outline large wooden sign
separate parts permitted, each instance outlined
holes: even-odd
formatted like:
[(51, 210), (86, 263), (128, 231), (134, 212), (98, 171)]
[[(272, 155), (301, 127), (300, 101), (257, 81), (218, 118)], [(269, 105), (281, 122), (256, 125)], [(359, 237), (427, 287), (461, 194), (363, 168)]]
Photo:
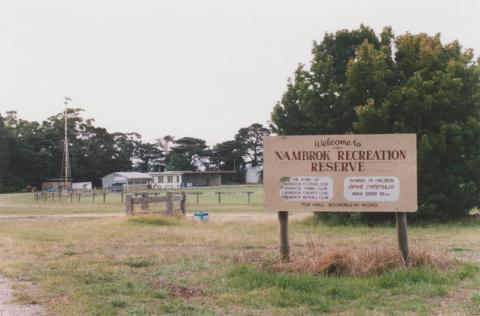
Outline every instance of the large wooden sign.
[(266, 209), (273, 211), (293, 211), (297, 210), (314, 211), (400, 212), (416, 212), (417, 205), (416, 134), (383, 134), (379, 135), (280, 136), (264, 137), (264, 181)]

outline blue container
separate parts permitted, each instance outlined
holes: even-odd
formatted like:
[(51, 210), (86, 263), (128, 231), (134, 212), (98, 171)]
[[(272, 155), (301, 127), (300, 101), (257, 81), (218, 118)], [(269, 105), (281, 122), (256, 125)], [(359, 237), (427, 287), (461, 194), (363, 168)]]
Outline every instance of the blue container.
[(195, 212), (193, 215), (195, 219), (206, 222), (209, 220), (209, 213), (205, 211), (198, 211), (200, 212)]

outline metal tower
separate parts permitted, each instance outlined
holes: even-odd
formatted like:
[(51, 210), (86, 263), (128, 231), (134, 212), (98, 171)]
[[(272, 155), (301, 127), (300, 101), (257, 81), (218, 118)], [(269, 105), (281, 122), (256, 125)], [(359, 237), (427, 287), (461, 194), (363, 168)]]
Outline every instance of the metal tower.
[(68, 191), (68, 181), (71, 176), (71, 172), (69, 154), (68, 130), (67, 117), (67, 107), (72, 100), (71, 98), (65, 96), (64, 101), (65, 108), (64, 113), (64, 151), (62, 167), (62, 173), (61, 177), (64, 181), (64, 190)]

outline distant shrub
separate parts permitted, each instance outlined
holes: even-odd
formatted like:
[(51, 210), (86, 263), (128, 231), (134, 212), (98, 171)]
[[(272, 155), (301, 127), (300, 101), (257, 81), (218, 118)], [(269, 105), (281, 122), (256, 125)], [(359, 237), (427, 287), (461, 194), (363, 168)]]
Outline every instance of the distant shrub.
[(132, 268), (142, 268), (154, 265), (154, 262), (151, 260), (147, 258), (143, 258), (141, 257), (139, 258), (129, 258), (123, 262), (126, 265)]
[(132, 222), (133, 223), (149, 225), (162, 226), (170, 226), (177, 225), (179, 224), (179, 220), (177, 218), (173, 217), (153, 216), (134, 216), (128, 218), (128, 222)]

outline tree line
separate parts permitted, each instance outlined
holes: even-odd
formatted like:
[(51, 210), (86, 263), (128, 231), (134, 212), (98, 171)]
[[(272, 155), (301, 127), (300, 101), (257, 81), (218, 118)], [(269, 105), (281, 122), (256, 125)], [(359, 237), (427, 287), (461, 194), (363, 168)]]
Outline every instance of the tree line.
[[(286, 92), (271, 113), (273, 131), (281, 135), (374, 133), (417, 133), (418, 188), (419, 210), (413, 217), (439, 220), (465, 216), (473, 209), (480, 206), (480, 60), (475, 60), (473, 50), (463, 48), (457, 40), (444, 45), (439, 34), (431, 36), (424, 33), (395, 36), (391, 28), (386, 26), (378, 36), (370, 27), (362, 25), (356, 30), (343, 30), (326, 34), (321, 42), (313, 42), (312, 59), (309, 65), (299, 65), (293, 78), (288, 81)], [(361, 216), (372, 218), (371, 214), (352, 214), (331, 215), (343, 218)]]
[[(193, 137), (176, 138), (170, 135), (164, 136), (152, 142), (143, 141), (139, 133), (110, 133), (105, 128), (96, 126), (94, 119), (86, 119), (82, 117), (83, 110), (79, 108), (67, 108), (71, 176), (74, 181), (91, 181), (98, 187), (101, 183), (101, 178), (107, 174), (117, 171), (136, 171), (145, 172), (171, 170), (233, 170), (237, 171), (232, 181), (242, 182), (247, 165), (258, 166), (263, 164), (263, 136), (270, 134), (270, 130), (258, 123), (239, 129), (233, 139), (219, 143), (209, 147), (205, 140)], [(30, 185), (38, 188), (43, 180), (51, 178), (60, 178), (64, 152), (64, 113), (59, 113), (48, 118), (42, 122), (29, 121), (19, 118), (16, 111), (10, 111), (0, 116), (0, 192), (20, 191)]]

